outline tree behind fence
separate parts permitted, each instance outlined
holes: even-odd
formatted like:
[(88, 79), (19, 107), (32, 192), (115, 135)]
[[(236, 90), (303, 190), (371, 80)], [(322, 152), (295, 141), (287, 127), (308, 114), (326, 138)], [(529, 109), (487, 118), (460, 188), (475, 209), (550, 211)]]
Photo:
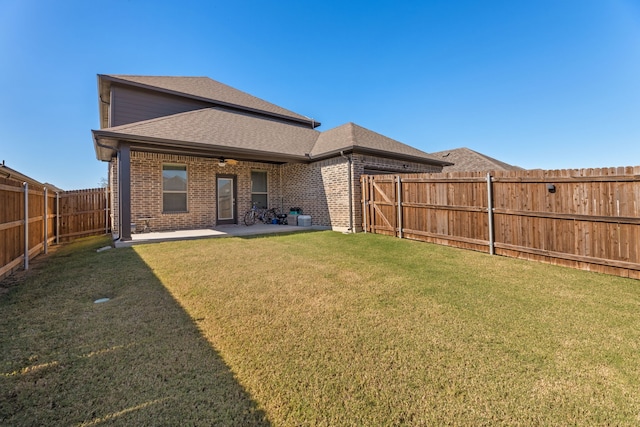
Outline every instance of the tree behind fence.
[(361, 181), (363, 198), (363, 227), (365, 231), (494, 253), (500, 255), (535, 260), (587, 270), (640, 279), (640, 167), (546, 171), (540, 170), (491, 172), (489, 183), (486, 173), (461, 173), (363, 176)]
[[(32, 184), (27, 185), (10, 179), (0, 178), (0, 279), (21, 265), (28, 266), (28, 261), (39, 254), (47, 251), (48, 246), (55, 242), (63, 242), (79, 237), (109, 233), (109, 217), (108, 194), (104, 188), (81, 190), (56, 193), (47, 190), (43, 187)], [(28, 214), (25, 220), (25, 209)]]

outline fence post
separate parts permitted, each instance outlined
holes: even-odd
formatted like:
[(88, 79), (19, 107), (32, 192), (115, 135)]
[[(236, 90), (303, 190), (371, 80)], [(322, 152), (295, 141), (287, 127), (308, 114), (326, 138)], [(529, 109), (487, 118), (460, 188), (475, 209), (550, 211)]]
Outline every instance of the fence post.
[(105, 188), (105, 234), (108, 234), (109, 230), (109, 188), (107, 185)]
[(487, 174), (487, 183), (488, 205), (488, 217), (489, 251), (490, 255), (494, 255), (495, 251), (493, 215), (493, 207), (492, 184), (492, 177), (489, 171)]
[(396, 177), (397, 183), (397, 188), (396, 193), (397, 191), (397, 215), (398, 237), (403, 238), (402, 230), (403, 226), (402, 209), (402, 199), (401, 192), (402, 188), (401, 183), (401, 178), (398, 174)]
[(45, 186), (44, 189), (44, 222), (43, 226), (44, 232), (44, 239), (43, 246), (44, 254), (48, 254), (48, 190)]
[(59, 196), (59, 192), (56, 192), (56, 244), (59, 244), (60, 230), (60, 217)]
[(23, 182), (24, 192), (24, 268), (26, 271), (29, 267), (29, 238), (28, 240), (29, 234), (28, 230), (29, 218), (29, 212), (28, 199), (29, 195), (28, 184), (27, 182)]
[(363, 198), (363, 207), (362, 205), (363, 213), (363, 226), (364, 230), (363, 230), (366, 235), (368, 227), (368, 217), (367, 213), (368, 205), (368, 175), (361, 175), (361, 190)]

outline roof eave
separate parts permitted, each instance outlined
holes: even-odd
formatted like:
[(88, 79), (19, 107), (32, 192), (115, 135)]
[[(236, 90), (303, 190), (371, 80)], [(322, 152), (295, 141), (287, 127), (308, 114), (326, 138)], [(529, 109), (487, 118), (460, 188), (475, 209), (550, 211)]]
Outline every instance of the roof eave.
[(97, 82), (98, 86), (98, 105), (100, 129), (109, 127), (108, 118), (108, 112), (110, 101), (110, 85), (107, 85), (103, 79), (103, 75), (98, 74)]
[(117, 139), (114, 139), (103, 136), (100, 131), (92, 130), (94, 146), (95, 151), (97, 160), (109, 162), (113, 157), (115, 157), (118, 150), (118, 143)]
[(93, 130), (95, 148), (98, 159), (104, 161), (109, 161), (116, 153), (121, 142), (130, 142), (134, 150), (141, 151), (189, 155), (212, 158), (225, 157), (245, 161), (253, 161), (275, 163), (303, 163), (309, 159), (306, 155), (287, 154), (258, 150), (245, 149), (234, 147), (223, 146), (187, 141), (180, 141), (104, 131), (98, 130)]
[(338, 156), (344, 154), (349, 154), (353, 153), (374, 155), (397, 160), (402, 160), (438, 166), (446, 166), (453, 165), (453, 163), (441, 161), (436, 159), (425, 157), (416, 156), (408, 154), (392, 152), (377, 149), (355, 146), (346, 147), (310, 156), (310, 161), (317, 161)]

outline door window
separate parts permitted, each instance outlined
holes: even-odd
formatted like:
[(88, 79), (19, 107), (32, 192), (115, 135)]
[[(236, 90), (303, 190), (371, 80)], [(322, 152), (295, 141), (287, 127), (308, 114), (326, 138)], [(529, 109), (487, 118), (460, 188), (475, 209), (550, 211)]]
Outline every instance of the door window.
[(234, 200), (233, 191), (233, 178), (223, 178), (219, 177), (217, 186), (218, 204), (218, 220), (230, 220), (234, 219), (233, 198)]

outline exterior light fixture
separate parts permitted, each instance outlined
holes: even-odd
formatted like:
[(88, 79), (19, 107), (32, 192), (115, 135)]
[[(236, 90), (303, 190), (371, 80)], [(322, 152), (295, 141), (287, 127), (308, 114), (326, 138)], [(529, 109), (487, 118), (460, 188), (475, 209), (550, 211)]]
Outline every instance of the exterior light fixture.
[(554, 193), (556, 192), (556, 188), (554, 184), (547, 184), (547, 189), (549, 193)]

